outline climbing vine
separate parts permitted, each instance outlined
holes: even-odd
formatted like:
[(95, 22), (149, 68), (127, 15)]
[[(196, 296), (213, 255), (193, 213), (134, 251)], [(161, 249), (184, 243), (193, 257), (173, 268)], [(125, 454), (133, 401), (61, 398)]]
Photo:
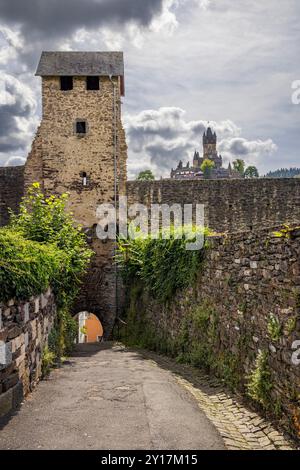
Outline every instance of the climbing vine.
[[(125, 240), (119, 240), (119, 246), (116, 261), (120, 266), (125, 282), (130, 283), (137, 279), (143, 282), (144, 286), (151, 294), (154, 298), (163, 303), (172, 298), (173, 294), (179, 289), (183, 289), (193, 283), (196, 277), (203, 259), (203, 254), (204, 250), (187, 250), (187, 243), (191, 241), (197, 234), (203, 234), (204, 238), (211, 232), (207, 229), (192, 227), (186, 227), (180, 239), (178, 236), (178, 231), (172, 228), (169, 236), (166, 240), (164, 231), (160, 231), (155, 238), (149, 236), (145, 237), (141, 235)], [(207, 241), (203, 246), (207, 246)]]

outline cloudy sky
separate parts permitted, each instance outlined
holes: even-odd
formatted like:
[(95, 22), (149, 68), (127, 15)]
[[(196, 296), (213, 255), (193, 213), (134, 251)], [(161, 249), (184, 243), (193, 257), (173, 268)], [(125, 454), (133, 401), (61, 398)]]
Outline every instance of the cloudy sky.
[(40, 118), (40, 78), (33, 76), (42, 50), (123, 50), (125, 54), (126, 90), (123, 110), (129, 148), (128, 172), (132, 179), (140, 170), (151, 168), (157, 177), (166, 176), (179, 159), (191, 161), (194, 149), (202, 150), (201, 141), (203, 130), (209, 121), (218, 134), (220, 152), (226, 162), (241, 157), (249, 164), (257, 165), (261, 173), (280, 167), (300, 166), (299, 150), (300, 146), (300, 106), (292, 103), (292, 83), (300, 78), (299, 50), (300, 42), (300, 0), (72, 0), (0, 0), (0, 165), (19, 164), (24, 161)]

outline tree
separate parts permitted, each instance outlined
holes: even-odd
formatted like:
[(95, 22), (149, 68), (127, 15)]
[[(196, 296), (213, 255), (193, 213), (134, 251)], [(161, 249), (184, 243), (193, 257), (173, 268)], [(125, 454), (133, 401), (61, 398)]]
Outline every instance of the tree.
[(205, 159), (202, 164), (201, 166), (201, 170), (204, 174), (205, 179), (206, 178), (209, 178), (213, 169), (215, 166), (214, 162), (213, 161), (209, 159)]
[(257, 178), (259, 177), (259, 173), (256, 167), (254, 166), (248, 166), (245, 171), (244, 174), (245, 178)]
[(137, 178), (138, 181), (151, 181), (155, 180), (155, 178), (151, 170), (145, 170), (140, 172)]
[(243, 176), (244, 176), (245, 168), (245, 164), (244, 160), (240, 159), (236, 159), (233, 163), (234, 170), (238, 172)]

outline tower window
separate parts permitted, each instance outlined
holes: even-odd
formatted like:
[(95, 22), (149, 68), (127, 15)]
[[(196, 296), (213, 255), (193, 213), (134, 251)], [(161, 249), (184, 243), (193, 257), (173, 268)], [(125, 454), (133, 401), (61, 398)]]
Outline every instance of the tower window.
[(99, 90), (99, 77), (97, 76), (87, 76), (86, 81), (86, 86), (87, 90)]
[(73, 77), (71, 76), (61, 76), (60, 79), (60, 89), (63, 91), (68, 91), (73, 89)]
[(86, 121), (76, 121), (76, 133), (79, 134), (86, 134), (87, 130), (87, 125)]
[(83, 171), (83, 172), (80, 173), (80, 176), (82, 180), (82, 184), (83, 186), (87, 186), (87, 173)]

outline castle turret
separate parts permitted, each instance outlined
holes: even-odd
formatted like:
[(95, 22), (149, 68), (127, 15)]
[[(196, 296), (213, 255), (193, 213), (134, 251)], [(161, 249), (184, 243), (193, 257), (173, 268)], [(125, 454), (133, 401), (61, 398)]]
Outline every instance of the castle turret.
[(200, 152), (195, 151), (193, 159), (193, 167), (196, 168), (200, 168), (201, 164), (201, 159), (199, 153)]

